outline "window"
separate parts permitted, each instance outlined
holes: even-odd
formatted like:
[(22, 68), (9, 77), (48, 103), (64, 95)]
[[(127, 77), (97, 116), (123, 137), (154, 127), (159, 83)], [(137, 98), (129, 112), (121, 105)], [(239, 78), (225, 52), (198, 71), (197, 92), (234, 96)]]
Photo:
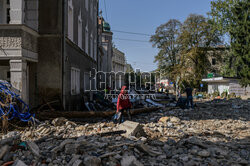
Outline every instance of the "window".
[(212, 65), (216, 65), (216, 59), (214, 57), (212, 60)]
[(93, 19), (93, 2), (91, 0), (90, 7), (90, 18)]
[(96, 60), (97, 54), (97, 43), (95, 38), (94, 43), (94, 60)]
[(11, 23), (10, 22), (10, 8), (7, 8), (7, 24)]
[(90, 55), (93, 59), (93, 35), (91, 33), (90, 42)]
[(76, 68), (73, 68), (72, 66), (71, 71), (71, 95), (75, 95), (80, 94), (80, 70)]
[(5, 7), (5, 11), (4, 9), (5, 15), (5, 19), (3, 20), (6, 20), (2, 22), (9, 24), (10, 22), (10, 0), (7, 0), (3, 2), (6, 2)]
[(85, 51), (88, 55), (89, 53), (89, 36), (88, 29), (88, 25), (86, 25), (85, 32)]
[(68, 37), (72, 42), (73, 40), (73, 15), (74, 11), (73, 13), (73, 7), (72, 0), (68, 0)]
[(80, 12), (78, 18), (78, 45), (81, 49), (82, 47), (82, 24), (81, 11)]
[(93, 21), (94, 19), (94, 25), (96, 28), (97, 24), (97, 9), (98, 8), (94, 7), (94, 13), (93, 18), (94, 16)]
[(85, 0), (85, 7), (87, 11), (89, 7), (89, 0)]
[(84, 72), (84, 91), (90, 90), (90, 74), (86, 72)]

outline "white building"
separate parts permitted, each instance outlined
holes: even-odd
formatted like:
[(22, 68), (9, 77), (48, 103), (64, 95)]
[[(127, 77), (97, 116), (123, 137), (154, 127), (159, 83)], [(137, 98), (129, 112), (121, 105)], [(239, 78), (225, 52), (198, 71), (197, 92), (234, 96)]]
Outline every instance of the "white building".
[(245, 87), (247, 88), (241, 87), (241, 85), (239, 83), (239, 79), (235, 78), (221, 77), (215, 77), (211, 78), (208, 78), (202, 79), (202, 81), (208, 83), (208, 93), (211, 94), (217, 91), (221, 94), (220, 95), (224, 92), (228, 92), (228, 94), (235, 93), (237, 97), (238, 96), (250, 96), (250, 87)]

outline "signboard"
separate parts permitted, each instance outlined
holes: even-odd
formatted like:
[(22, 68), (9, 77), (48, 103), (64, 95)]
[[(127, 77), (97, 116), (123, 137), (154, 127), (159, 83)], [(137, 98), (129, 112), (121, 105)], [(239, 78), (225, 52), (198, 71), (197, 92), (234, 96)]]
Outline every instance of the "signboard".
[(212, 73), (208, 73), (207, 77), (209, 78), (213, 78), (214, 76), (214, 74)]

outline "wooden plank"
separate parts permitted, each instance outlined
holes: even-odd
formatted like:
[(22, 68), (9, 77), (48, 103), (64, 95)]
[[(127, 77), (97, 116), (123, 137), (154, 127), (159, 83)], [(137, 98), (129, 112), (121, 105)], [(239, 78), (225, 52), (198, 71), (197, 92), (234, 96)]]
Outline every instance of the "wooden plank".
[[(93, 111), (85, 112), (76, 111), (66, 112), (52, 111), (48, 112), (49, 111), (38, 112), (35, 117), (41, 120), (52, 119), (60, 117), (64, 117), (70, 119), (78, 119), (91, 118), (106, 117), (110, 117), (114, 115), (116, 111), (114, 110), (112, 111), (101, 111), (95, 112)], [(136, 115), (136, 114), (152, 112), (157, 110), (160, 109), (156, 107), (152, 107), (150, 108), (146, 108), (132, 109), (131, 112), (132, 115)], [(126, 114), (125, 115), (126, 117)]]

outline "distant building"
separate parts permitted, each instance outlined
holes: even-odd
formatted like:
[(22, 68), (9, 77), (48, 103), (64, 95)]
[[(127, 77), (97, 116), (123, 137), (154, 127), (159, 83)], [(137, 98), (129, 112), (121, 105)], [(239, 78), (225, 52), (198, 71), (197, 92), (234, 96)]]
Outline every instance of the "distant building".
[(110, 25), (102, 18), (104, 17), (100, 17), (99, 20), (99, 36), (100, 36), (99, 40), (99, 44), (100, 56), (98, 60), (98, 69), (99, 71), (110, 72), (112, 69), (112, 57), (113, 53), (112, 46), (112, 38), (113, 34), (111, 31)]
[(89, 77), (90, 79), (89, 71), (93, 68), (97, 68), (97, 40), (98, 36), (97, 29), (97, 20), (99, 0), (66, 0), (64, 4), (63, 0), (0, 0), (0, 79), (9, 80), (14, 87), (20, 91), (22, 99), (32, 106), (36, 106), (51, 101), (60, 100), (65, 110), (81, 110), (83, 105), (83, 92), (90, 88)]
[(220, 96), (223, 92), (227, 92), (228, 94), (235, 93), (237, 97), (238, 96), (249, 96), (250, 98), (250, 88), (249, 86), (245, 88), (240, 85), (239, 83), (239, 79), (235, 78), (225, 77), (211, 77), (213, 78), (208, 78), (202, 79), (202, 81), (207, 83), (208, 85), (208, 92), (209, 94), (213, 94), (215, 92), (219, 92)]
[(134, 70), (131, 64), (126, 64), (125, 70), (127, 73), (132, 72), (134, 72)]
[[(126, 71), (126, 61), (125, 54), (116, 48), (113, 47), (113, 51), (112, 64), (112, 71), (116, 73), (116, 75), (115, 80), (111, 80), (113, 81), (113, 87), (115, 87), (119, 89), (120, 88), (124, 85), (125, 81), (125, 75), (124, 75)], [(118, 73), (121, 72), (120, 74)]]
[(225, 59), (227, 55), (228, 57), (229, 51), (229, 49), (227, 47), (223, 46), (218, 46), (215, 48), (211, 48), (210, 52), (209, 50), (208, 52), (209, 56), (208, 57), (209, 62), (211, 66), (208, 69), (207, 67), (207, 72), (209, 73), (213, 73), (217, 75), (219, 75), (222, 71), (223, 68), (225, 64)]
[[(112, 50), (113, 41), (112, 43), (113, 34), (111, 30), (111, 28), (108, 22), (107, 23), (101, 15), (98, 19), (99, 29), (98, 27), (99, 41), (99, 50), (98, 67), (98, 71), (107, 72), (105, 73), (110, 73), (112, 69), (112, 64), (113, 48)], [(107, 83), (106, 86), (102, 85), (101, 89), (105, 89), (107, 86), (111, 87), (110, 83), (111, 77), (109, 76), (107, 76), (106, 81), (104, 77), (101, 78), (101, 80), (98, 80), (98, 87), (99, 85), (99, 81), (104, 82), (104, 81)]]

